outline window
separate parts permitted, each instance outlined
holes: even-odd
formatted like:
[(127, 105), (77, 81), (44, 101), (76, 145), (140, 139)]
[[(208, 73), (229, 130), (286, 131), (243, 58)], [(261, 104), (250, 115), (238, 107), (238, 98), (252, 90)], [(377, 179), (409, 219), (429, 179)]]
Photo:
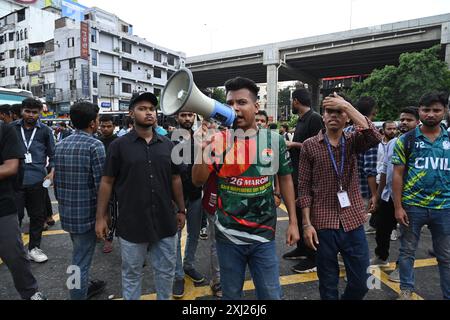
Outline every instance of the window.
[(98, 79), (96, 71), (95, 73), (94, 71), (92, 75), (93, 79), (93, 88), (98, 88)]
[(20, 40), (23, 40), (23, 30), (20, 30)]
[(160, 62), (162, 61), (161, 53), (160, 52), (156, 52), (155, 50), (154, 55), (154, 60)]
[(17, 49), (17, 59), (20, 59), (20, 49)]
[(93, 66), (97, 66), (98, 62), (97, 61), (98, 57), (97, 52), (96, 50), (91, 50), (91, 54), (92, 64)]
[(27, 45), (25, 48), (25, 59), (28, 59), (29, 54)]
[(10, 70), (10, 75), (13, 76), (15, 75), (15, 70), (16, 68), (15, 67), (11, 67)]
[(21, 48), (21, 59), (24, 59), (24, 48)]
[(25, 9), (23, 9), (17, 12), (18, 15), (17, 16), (17, 21), (20, 22), (24, 20), (25, 20)]
[(27, 30), (25, 27), (24, 34), (24, 38), (27, 39), (28, 39), (28, 35)]
[(126, 25), (122, 25), (122, 32), (127, 33), (129, 32), (129, 27)]
[(131, 84), (127, 83), (122, 83), (122, 92), (127, 93), (131, 93)]
[(9, 51), (10, 55), (9, 53), (10, 58), (14, 58), (15, 52), (17, 51), (13, 50), (11, 50)]
[(122, 70), (125, 71), (132, 72), (132, 62), (131, 62), (127, 60), (123, 59), (122, 62)]
[(68, 47), (71, 48), (69, 47), (74, 47), (74, 37), (70, 37), (72, 38), (68, 38)]
[(14, 37), (15, 33), (14, 32), (10, 32), (12, 33), (9, 33), (9, 41), (14, 41)]
[(154, 72), (154, 77), (157, 78), (161, 78), (161, 69), (156, 69), (155, 67)]
[(91, 42), (96, 43), (97, 41), (97, 30), (95, 28), (91, 28)]
[(167, 59), (169, 65), (174, 66), (175, 62), (175, 61), (174, 57), (169, 55), (168, 57), (168, 61)]
[(25, 75), (25, 68), (23, 65), (21, 68), (21, 76), (24, 77)]
[(97, 95), (93, 95), (93, 104), (97, 105), (98, 103), (98, 96)]
[(168, 70), (167, 73), (167, 79), (171, 79), (169, 78), (175, 73), (172, 71)]
[(161, 95), (161, 89), (159, 89), (155, 88), (154, 91), (154, 95), (158, 97)]
[(0, 37), (0, 45), (4, 43), (4, 38), (2, 34)]
[(74, 69), (76, 66), (76, 61), (73, 57), (72, 59), (69, 59), (69, 67), (70, 69)]
[(122, 51), (130, 54), (132, 53), (132, 44), (124, 41), (122, 41)]
[(70, 80), (70, 90), (75, 90), (77, 89), (76, 84), (76, 80)]
[(18, 30), (16, 33), (16, 41), (20, 41), (20, 34)]

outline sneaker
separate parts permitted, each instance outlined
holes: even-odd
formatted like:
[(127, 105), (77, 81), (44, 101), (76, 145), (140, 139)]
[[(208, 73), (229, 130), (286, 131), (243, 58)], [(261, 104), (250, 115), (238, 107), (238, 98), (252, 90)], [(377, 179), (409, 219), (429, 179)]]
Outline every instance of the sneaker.
[(396, 229), (394, 229), (391, 234), (390, 239), (391, 241), (395, 241), (398, 240), (398, 234)]
[(29, 300), (47, 300), (47, 298), (44, 294), (40, 292), (36, 292)]
[(282, 257), (287, 260), (300, 260), (307, 259), (307, 256), (305, 250), (300, 248), (297, 248), (283, 255)]
[(112, 242), (113, 241), (109, 241), (107, 239), (104, 243), (103, 249), (103, 253), (108, 254), (106, 253), (111, 253), (113, 249)]
[(213, 295), (214, 296), (218, 298), (222, 298), (222, 293), (221, 284), (219, 283), (211, 283), (210, 287), (212, 291)]
[(400, 279), (399, 268), (397, 268), (389, 275), (388, 280), (392, 282), (400, 283)]
[(376, 233), (376, 229), (371, 226), (367, 226), (366, 228), (365, 226), (365, 233), (368, 234), (374, 234)]
[(178, 279), (180, 280), (175, 280), (173, 284), (173, 292), (172, 294), (174, 299), (179, 299), (183, 298), (184, 294), (184, 286), (185, 280), (183, 279)]
[(202, 283), (205, 279), (203, 275), (198, 272), (194, 269), (184, 269), (184, 273), (195, 283)]
[(373, 266), (383, 267), (387, 267), (389, 266), (389, 262), (387, 260), (383, 260), (378, 257), (375, 257), (370, 260), (370, 265)]
[(106, 286), (106, 282), (101, 280), (91, 280), (89, 283), (88, 289), (87, 292), (87, 299), (90, 299), (96, 295), (97, 295), (104, 291), (104, 290)]
[(413, 292), (410, 290), (401, 290), (401, 291), (398, 298), (396, 299), (399, 300), (413, 300), (412, 295)]
[(53, 218), (54, 217), (49, 217), (48, 219), (47, 217), (46, 224), (49, 226), (54, 226), (56, 222), (55, 221)]
[(31, 260), (37, 263), (42, 263), (47, 261), (48, 259), (48, 257), (44, 254), (42, 250), (36, 247), (37, 248), (33, 248), (30, 252), (29, 250), (28, 255), (29, 260)]
[(294, 272), (303, 274), (306, 273), (316, 272), (317, 270), (317, 265), (314, 260), (308, 259), (306, 259), (299, 262), (299, 263), (291, 268)]
[(43, 227), (43, 231), (47, 231), (49, 229), (49, 225), (45, 222)]
[(202, 240), (206, 240), (208, 239), (207, 228), (205, 227), (206, 228), (202, 228), (200, 232), (199, 237)]

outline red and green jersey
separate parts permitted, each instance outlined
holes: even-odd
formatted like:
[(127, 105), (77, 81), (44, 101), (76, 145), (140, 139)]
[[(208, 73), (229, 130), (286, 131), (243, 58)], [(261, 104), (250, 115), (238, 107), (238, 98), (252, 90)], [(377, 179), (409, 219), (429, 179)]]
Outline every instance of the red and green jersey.
[(285, 141), (282, 136), (274, 132), (266, 130), (260, 130), (257, 135), (246, 139), (240, 138), (230, 139), (231, 132), (224, 132), (217, 135), (221, 141), (217, 143), (219, 139), (215, 139), (212, 147), (216, 158), (209, 170), (217, 172), (218, 199), (216, 215), (216, 238), (223, 242), (229, 242), (240, 245), (273, 241), (275, 237), (276, 222), (277, 218), (273, 194), (274, 182), (274, 175), (284, 176), (292, 173), (291, 161), (286, 146)]

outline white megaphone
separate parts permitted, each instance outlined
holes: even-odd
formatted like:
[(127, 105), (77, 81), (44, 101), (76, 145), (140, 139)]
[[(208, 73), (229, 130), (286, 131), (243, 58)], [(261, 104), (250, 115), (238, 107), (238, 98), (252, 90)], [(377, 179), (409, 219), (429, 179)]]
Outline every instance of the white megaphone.
[(192, 73), (190, 70), (183, 68), (176, 72), (172, 76), (168, 81), (163, 91), (160, 104), (163, 115), (172, 115), (181, 112), (193, 112), (201, 115), (206, 119), (210, 119), (216, 121), (225, 126), (232, 127), (236, 117), (236, 113), (230, 106), (221, 103), (204, 95), (197, 87), (194, 82)]

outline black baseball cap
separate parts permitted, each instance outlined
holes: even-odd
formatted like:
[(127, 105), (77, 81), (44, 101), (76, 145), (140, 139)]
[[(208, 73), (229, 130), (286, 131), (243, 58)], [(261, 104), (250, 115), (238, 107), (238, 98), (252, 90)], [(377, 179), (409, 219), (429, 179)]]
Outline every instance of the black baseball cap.
[(130, 101), (129, 108), (131, 110), (137, 102), (143, 101), (147, 101), (149, 102), (156, 107), (158, 104), (158, 100), (156, 96), (152, 93), (148, 92), (141, 92), (139, 93), (134, 93)]

